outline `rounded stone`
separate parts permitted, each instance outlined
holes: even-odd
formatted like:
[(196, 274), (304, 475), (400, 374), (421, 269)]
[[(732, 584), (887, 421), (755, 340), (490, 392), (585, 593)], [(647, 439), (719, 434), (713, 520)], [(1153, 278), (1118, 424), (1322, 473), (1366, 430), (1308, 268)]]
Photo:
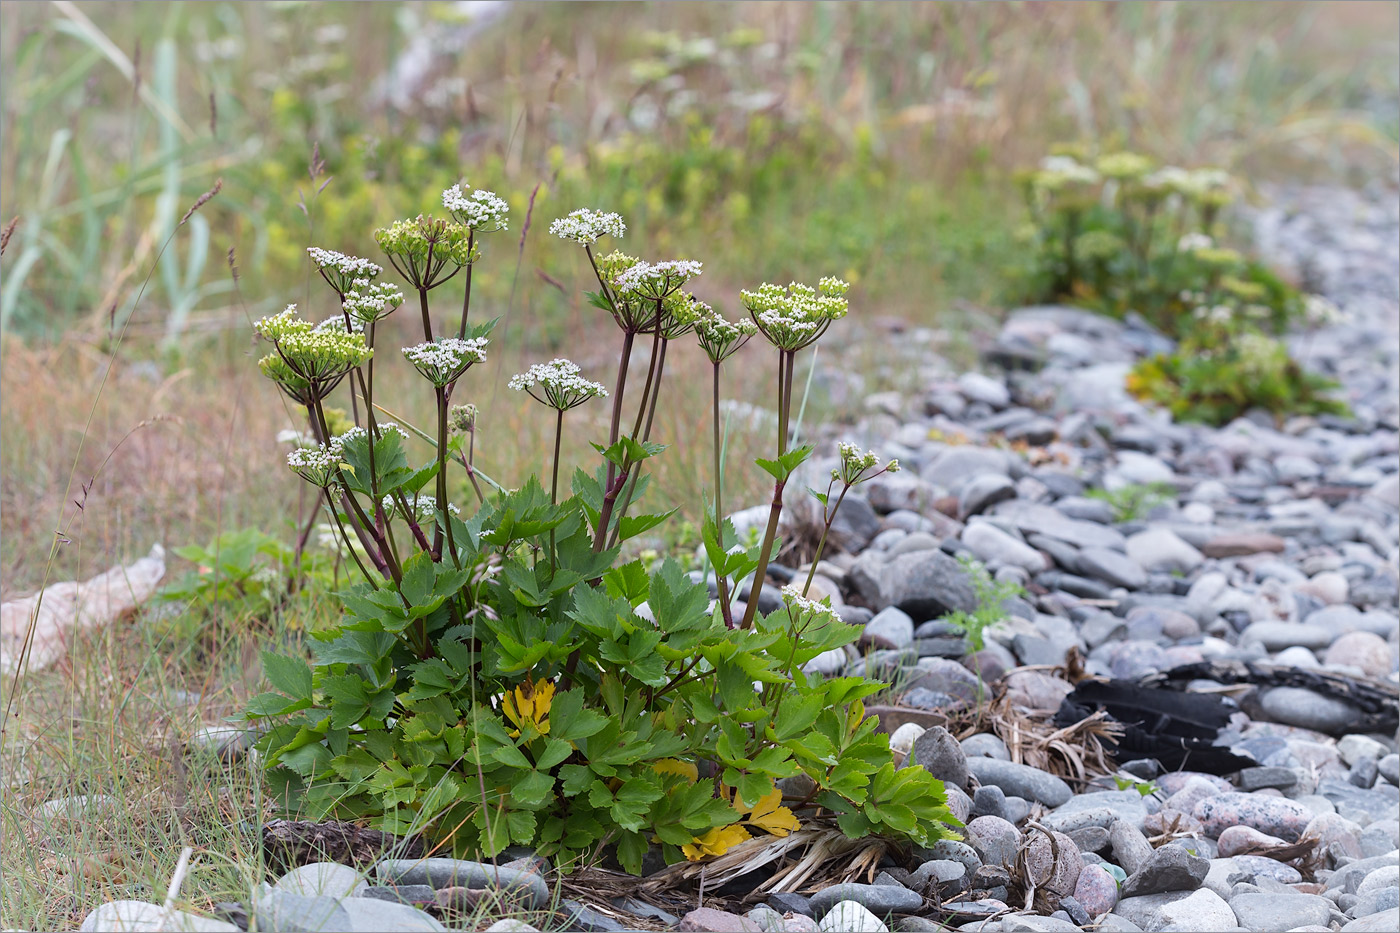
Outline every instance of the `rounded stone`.
[(978, 854), (984, 865), (1008, 866), (1014, 863), (1022, 841), (1022, 834), (1012, 823), (1000, 817), (988, 815), (971, 820), (967, 825), (967, 841)]
[(873, 913), (858, 902), (850, 900), (843, 900), (833, 905), (824, 915), (817, 925), (821, 933), (888, 933), (888, 927)]
[(960, 740), (966, 758), (979, 757), (986, 757), (1006, 761), (1010, 760), (1009, 751), (1003, 740), (995, 735), (988, 733), (979, 733)]
[(352, 868), (335, 862), (317, 862), (297, 867), (282, 875), (275, 885), (277, 889), (300, 895), (325, 895), (335, 897), (360, 896), (370, 885)]
[(1079, 849), (1072, 838), (1062, 833), (1054, 832), (1049, 836), (1038, 832), (1031, 835), (1023, 855), (1026, 874), (1040, 886), (1053, 893), (1062, 896), (1073, 895), (1083, 864)]
[(1261, 832), (1279, 837), (1288, 842), (1296, 842), (1314, 815), (1308, 808), (1292, 800), (1259, 794), (1225, 793), (1202, 799), (1193, 809), (1192, 816), (1201, 822), (1207, 835), (1215, 839), (1229, 827), (1239, 825), (1249, 826)]
[(1392, 665), (1391, 648), (1384, 639), (1370, 632), (1354, 631), (1340, 635), (1327, 649), (1323, 657), (1324, 663), (1331, 665), (1343, 665), (1358, 668), (1368, 677), (1380, 678), (1391, 672)]
[(1239, 926), (1258, 933), (1290, 929), (1302, 925), (1327, 925), (1331, 915), (1332, 905), (1326, 898), (1309, 894), (1272, 891), (1268, 892), (1237, 894), (1229, 900), (1229, 906), (1235, 913)]
[(1230, 826), (1220, 833), (1218, 840), (1218, 849), (1219, 857), (1226, 858), (1241, 854), (1247, 854), (1257, 849), (1274, 847), (1287, 844), (1282, 839), (1261, 832), (1251, 827), (1241, 825), (1239, 826)]
[(911, 760), (948, 785), (964, 789), (968, 785), (969, 769), (967, 758), (959, 742), (942, 726), (933, 726), (922, 733), (913, 743), (910, 755)]
[(1085, 865), (1080, 872), (1073, 895), (1091, 917), (1097, 917), (1113, 910), (1119, 899), (1118, 885), (1116, 879), (1105, 869), (1098, 865)]
[(1018, 796), (1039, 801), (1049, 807), (1060, 807), (1074, 795), (1066, 783), (1053, 775), (1027, 765), (991, 758), (979, 757), (966, 760), (966, 767), (981, 784), (996, 784), (1009, 796)]
[(833, 885), (818, 892), (811, 897), (811, 905), (814, 915), (832, 910), (840, 902), (854, 902), (881, 917), (896, 912), (902, 913), (917, 911), (924, 905), (922, 895), (898, 885), (846, 883)]

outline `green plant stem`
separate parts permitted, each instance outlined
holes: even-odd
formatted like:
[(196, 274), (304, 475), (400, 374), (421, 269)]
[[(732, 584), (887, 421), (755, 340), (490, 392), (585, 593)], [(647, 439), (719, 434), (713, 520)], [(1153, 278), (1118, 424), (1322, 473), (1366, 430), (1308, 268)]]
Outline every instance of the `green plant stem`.
[[(617, 442), (620, 427), (622, 402), (626, 383), (628, 367), (636, 333), (628, 329), (624, 334), (622, 350), (615, 384), (608, 445), (610, 447)], [(599, 523), (595, 530), (594, 551), (602, 551), (606, 537), (607, 523), (606, 518), (610, 517), (611, 509), (607, 501), (607, 492), (611, 490), (616, 476), (616, 464), (609, 460), (604, 488), (605, 496), (604, 506), (609, 515), (600, 514)]]
[[(714, 508), (716, 536), (721, 551), (725, 550), (723, 531), (724, 514), (722, 504), (722, 492), (723, 466), (721, 450), (720, 415), (720, 362), (712, 362), (713, 433), (714, 445), (714, 471), (715, 491)], [(717, 594), (721, 607), (722, 616), (727, 627), (734, 628), (734, 623), (728, 593), (728, 582), (726, 574), (721, 573), (716, 570)]]
[(832, 525), (845, 496), (851, 487), (851, 484), (844, 484), (836, 503), (831, 509), (825, 523), (822, 535), (811, 562), (808, 575), (801, 594), (806, 597), (815, 576), (817, 565), (821, 558)]
[[(401, 575), (396, 565), (385, 556), (383, 542), (375, 539), (373, 525), (355, 498), (342, 473), (340, 477), (342, 503), (347, 506), (347, 513), (353, 512), (356, 521), (352, 524), (371, 561), (382, 575), (391, 577), (397, 585)], [(318, 423), (321, 436), (328, 438), (329, 434), (321, 401), (318, 396), (310, 408), (314, 420)]]
[(423, 327), (426, 341), (430, 342), (433, 340), (427, 293), (429, 289), (421, 286), (417, 289), (420, 297), (420, 308)]
[[(464, 297), (458, 335), (459, 339), (464, 338), (468, 317), (471, 297), (473, 264), (469, 263), (466, 270)], [(473, 250), (475, 230), (470, 230), (466, 255), (470, 258)]]
[[(555, 437), (552, 467), (551, 492), (551, 505), (557, 505), (557, 498), (559, 467), (561, 451), (562, 427), (564, 408), (557, 409)], [(551, 573), (557, 567), (556, 541), (556, 530), (551, 526), (550, 533), (550, 561)]]
[(373, 586), (377, 586), (376, 581), (364, 565), (351, 543), (340, 519), (330, 499), (329, 489), (322, 489), (321, 491), (336, 527), (339, 530), (347, 550), (364, 577)]
[(785, 480), (775, 481), (773, 500), (757, 567), (754, 572), (753, 582), (740, 628), (747, 629), (752, 627), (772, 550), (782, 509)]
[(438, 461), (437, 482), (437, 509), (441, 522), (435, 529), (434, 540), (436, 556), (440, 559), (443, 531), (445, 526), (448, 550), (454, 565), (460, 568), (460, 562), (456, 551), (450, 516), (447, 510), (447, 482), (445, 466), (446, 462), (448, 418), (447, 388), (443, 387), (436, 390), (438, 406), (438, 432), (436, 456)]
[[(662, 380), (669, 341), (663, 338), (660, 342), (659, 350), (654, 351), (655, 361), (655, 381), (649, 386), (650, 400), (646, 402), (644, 393), (644, 404), (648, 410), (641, 436), (642, 443), (648, 441), (652, 430)], [(621, 508), (610, 541), (610, 546), (616, 544), (620, 533), (621, 523), (630, 508), (642, 471), (639, 463), (633, 470), (626, 494), (623, 498)]]

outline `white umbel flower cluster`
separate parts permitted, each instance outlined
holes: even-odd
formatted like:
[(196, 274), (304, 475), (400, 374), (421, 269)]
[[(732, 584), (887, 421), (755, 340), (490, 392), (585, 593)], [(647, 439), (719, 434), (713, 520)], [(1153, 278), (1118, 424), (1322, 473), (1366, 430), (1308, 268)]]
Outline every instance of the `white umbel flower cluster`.
[(1033, 180), (1037, 187), (1047, 191), (1054, 191), (1069, 185), (1093, 185), (1101, 180), (1098, 171), (1068, 156), (1054, 155), (1041, 160), (1040, 168)]
[(828, 620), (833, 620), (837, 617), (831, 606), (824, 602), (819, 602), (805, 597), (797, 586), (790, 584), (781, 589), (781, 598), (790, 615), (794, 616), (801, 615), (811, 616), (814, 620), (824, 617)]
[(752, 320), (746, 319), (735, 322), (731, 322), (705, 304), (706, 313), (702, 313), (694, 326), (700, 345), (713, 364), (721, 363), (739, 349), (758, 331), (758, 327)]
[[(425, 494), (415, 493), (410, 496), (406, 496), (405, 501), (413, 513), (411, 517), (418, 522), (431, 521), (435, 516), (437, 511), (435, 498)], [(385, 512), (391, 515), (396, 514), (402, 514), (395, 499), (391, 496), (384, 496), (381, 503)], [(460, 509), (455, 504), (447, 503), (446, 508), (449, 513), (455, 515), (460, 515)]]
[(443, 387), (457, 380), (471, 365), (485, 361), (485, 348), (488, 342), (487, 337), (465, 339), (449, 337), (402, 348), (403, 354), (425, 378), (429, 379), (436, 387)]
[(691, 279), (702, 274), (703, 266), (701, 262), (689, 260), (676, 260), (654, 263), (638, 262), (618, 275), (613, 283), (621, 295), (656, 301), (664, 300), (681, 288)]
[(585, 245), (590, 245), (606, 234), (619, 238), (624, 236), (626, 227), (622, 217), (617, 213), (597, 211), (589, 209), (578, 209), (559, 219), (552, 222), (549, 229), (551, 234)]
[(507, 230), (509, 206), (506, 201), (489, 190), (473, 190), (468, 194), (464, 192), (463, 186), (454, 184), (442, 192), (442, 203), (457, 222), (476, 232), (490, 232)]
[(313, 328), (313, 333), (362, 334), (365, 328), (364, 323), (354, 316), (349, 317), (348, 325), (345, 316), (341, 315), (325, 319)]
[(1191, 232), (1182, 236), (1178, 241), (1176, 248), (1178, 252), (1193, 252), (1215, 248), (1215, 243), (1213, 238), (1206, 234), (1199, 232)]
[(375, 279), (383, 272), (382, 267), (366, 259), (316, 247), (308, 247), (307, 251), (312, 261), (330, 284), (342, 295), (351, 288), (356, 279)]
[(340, 446), (332, 442), (332, 445), (299, 446), (288, 452), (287, 459), (288, 467), (314, 486), (324, 489), (332, 485), (342, 462)]
[(859, 446), (851, 443), (841, 442), (838, 446), (840, 466), (832, 471), (832, 479), (838, 479), (848, 486), (853, 486), (883, 472), (897, 473), (901, 468), (896, 458), (881, 466), (877, 453), (869, 450), (862, 452)]
[(608, 396), (608, 392), (601, 384), (583, 379), (580, 374), (580, 368), (570, 360), (559, 358), (548, 363), (534, 364), (523, 373), (515, 375), (508, 384), (511, 389), (528, 393), (537, 400), (561, 412), (574, 408), (592, 398)]
[(821, 336), (832, 322), (847, 315), (848, 303), (844, 296), (849, 287), (848, 283), (832, 276), (820, 279), (817, 289), (794, 281), (786, 289), (766, 282), (755, 291), (741, 290), (741, 300), (764, 336), (780, 350), (795, 351), (807, 347)]
[(386, 317), (403, 304), (404, 296), (398, 287), (390, 283), (373, 282), (367, 278), (360, 277), (353, 280), (350, 289), (344, 292), (342, 306), (345, 311), (355, 320), (366, 326)]

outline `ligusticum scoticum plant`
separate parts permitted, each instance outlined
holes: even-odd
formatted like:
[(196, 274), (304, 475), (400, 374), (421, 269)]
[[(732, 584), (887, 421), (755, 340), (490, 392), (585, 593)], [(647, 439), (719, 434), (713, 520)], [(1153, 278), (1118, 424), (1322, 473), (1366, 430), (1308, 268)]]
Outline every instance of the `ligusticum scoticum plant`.
[[(333, 292), (339, 316), (322, 329), (303, 320), (294, 307), (258, 322), (257, 331), (272, 347), (259, 365), (303, 409), (309, 431), (288, 456), (288, 467), (315, 489), (358, 580), (336, 594), (345, 612), (338, 627), (313, 634), (314, 663), (267, 652), (263, 670), (274, 689), (251, 700), (247, 716), (268, 722), (260, 744), (274, 791), (288, 810), (312, 819), (347, 818), (393, 833), (422, 833), (441, 851), (492, 857), (511, 844), (528, 845), (567, 868), (608, 849), (632, 873), (652, 846), (669, 861), (708, 858), (751, 840), (824, 825), (856, 837), (878, 832), (925, 844), (954, 833), (941, 784), (920, 767), (895, 770), (885, 736), (861, 702), (885, 685), (859, 677), (824, 677), (804, 669), (816, 655), (851, 643), (860, 634), (801, 586), (789, 587), (771, 614), (730, 598), (744, 579), (761, 580), (775, 548), (784, 486), (812, 448), (790, 446), (794, 359), (847, 312), (846, 283), (764, 285), (742, 295), (748, 318), (730, 322), (685, 289), (703, 271), (700, 262), (594, 255), (596, 241), (626, 232), (617, 214), (582, 209), (554, 222), (550, 232), (581, 245), (599, 286), (589, 301), (618, 325), (621, 343), (616, 379), (606, 388), (568, 359), (536, 364), (509, 381), (554, 414), (555, 442), (550, 489), (533, 475), (506, 489), (473, 467), (474, 447), (490, 413), (452, 399), (470, 387), (494, 322), (470, 321), (471, 270), (482, 254), (478, 235), (508, 227), (507, 203), (462, 183), (442, 193), (450, 219), (416, 218), (396, 222), (374, 234), (389, 264), (418, 296), (422, 340), (390, 353), (382, 365), (412, 365), (435, 395), (436, 424), (422, 427), (379, 421), (373, 393), (377, 330), (404, 302), (374, 262), (314, 247), (308, 254)], [(621, 556), (627, 543), (671, 514), (628, 514), (646, 491), (648, 462), (665, 450), (651, 435), (670, 343), (692, 333), (713, 367), (715, 489), (702, 532), (720, 597), (669, 559), (650, 568)], [(761, 544), (743, 545), (724, 515), (718, 418), (725, 363), (759, 332), (775, 349), (779, 427), (772, 458), (757, 462), (775, 481), (770, 520)], [(595, 468), (574, 466), (559, 489), (564, 413), (595, 402), (611, 405)], [(848, 489), (896, 466), (845, 444), (822, 503), (828, 530)], [(434, 319), (429, 295), (465, 269), (462, 306), (455, 328)], [(632, 355), (648, 349), (645, 382), (628, 381)], [(800, 797), (785, 797), (779, 779), (806, 777)], [(327, 403), (342, 386), (350, 390), (349, 416)]]

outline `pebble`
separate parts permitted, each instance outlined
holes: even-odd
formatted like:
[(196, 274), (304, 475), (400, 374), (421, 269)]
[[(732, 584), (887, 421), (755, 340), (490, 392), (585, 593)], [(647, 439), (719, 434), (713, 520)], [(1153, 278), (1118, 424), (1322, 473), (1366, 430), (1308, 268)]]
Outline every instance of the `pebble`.
[[(259, 929), (277, 930), (281, 933), (327, 933), (354, 929), (350, 915), (337, 897), (322, 895), (303, 895), (275, 889), (266, 892), (255, 900), (253, 914)], [(388, 902), (365, 898), (366, 903), (380, 905)]]
[(976, 852), (982, 864), (1004, 866), (1013, 864), (1021, 845), (1022, 835), (1015, 825), (1001, 817), (989, 815), (977, 817), (966, 824), (966, 839)]
[(923, 897), (915, 892), (896, 885), (883, 885), (848, 883), (830, 886), (811, 896), (811, 905), (814, 915), (834, 910), (839, 902), (853, 902), (880, 916), (897, 912), (903, 913), (918, 911), (923, 905)]
[(1211, 890), (1202, 888), (1192, 892), (1168, 892), (1121, 899), (1112, 913), (1135, 923), (1141, 930), (1158, 931), (1170, 930), (1182, 933), (1215, 933), (1237, 929), (1238, 923), (1234, 913), (1227, 902)]
[[(1221, 832), (1217, 841), (1219, 856), (1225, 858), (1240, 854), (1246, 854), (1255, 849), (1286, 845), (1285, 840), (1263, 833), (1249, 826), (1236, 825), (1228, 827)], [(1314, 823), (1310, 823), (1308, 829), (1312, 827)]]
[(968, 782), (969, 768), (967, 757), (961, 745), (946, 729), (940, 726), (933, 726), (925, 731), (914, 741), (910, 755), (913, 762), (921, 766), (935, 777), (954, 787), (965, 788)]
[(760, 933), (761, 927), (751, 919), (725, 911), (712, 908), (701, 907), (690, 911), (681, 918), (678, 928), (683, 933)]
[(1176, 891), (1192, 891), (1197, 889), (1206, 876), (1209, 869), (1209, 860), (1191, 855), (1182, 847), (1168, 845), (1155, 849), (1124, 882), (1120, 895), (1125, 898)]
[(275, 884), (276, 889), (300, 895), (325, 895), (338, 898), (362, 895), (369, 885), (354, 868), (331, 862), (318, 862), (297, 867), (282, 875)]
[(203, 917), (190, 913), (145, 902), (130, 900), (116, 900), (99, 905), (85, 917), (78, 929), (83, 933), (105, 933), (109, 931), (149, 931), (155, 933), (240, 933), (242, 928), (232, 923)]
[(1119, 889), (1117, 880), (1105, 869), (1098, 865), (1090, 864), (1082, 868), (1075, 886), (1074, 897), (1093, 918), (1112, 911), (1119, 899)]

